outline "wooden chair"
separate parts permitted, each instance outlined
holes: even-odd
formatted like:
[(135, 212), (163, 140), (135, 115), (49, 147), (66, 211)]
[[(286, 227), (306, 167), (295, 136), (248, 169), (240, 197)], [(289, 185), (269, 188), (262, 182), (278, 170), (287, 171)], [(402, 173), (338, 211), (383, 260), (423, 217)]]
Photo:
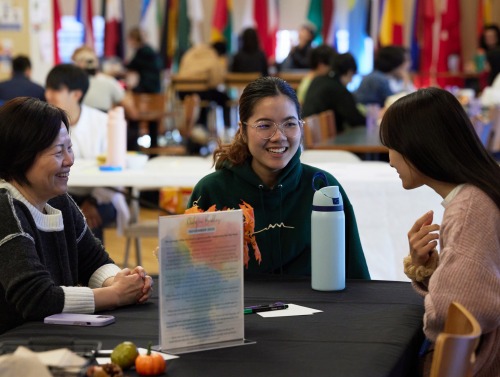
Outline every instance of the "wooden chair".
[(475, 360), (475, 351), (478, 345), (481, 334), (481, 329), (479, 324), (473, 315), (462, 305), (457, 302), (452, 302), (449, 307), (444, 330), (438, 336), (436, 341), (430, 374), (430, 377), (465, 377), (472, 376), (472, 371)]
[(303, 135), (304, 133), (303, 140), (303, 144), (305, 149), (312, 148), (315, 146), (314, 145), (321, 141), (321, 129), (319, 116), (318, 114), (314, 114), (304, 118)]
[(315, 145), (323, 141), (334, 138), (336, 135), (336, 130), (334, 112), (331, 110), (327, 110), (318, 114), (314, 114), (308, 117), (304, 118), (305, 123), (304, 126), (304, 146), (307, 150), (307, 148), (314, 148)]
[[(176, 114), (167, 110), (167, 95), (164, 93), (131, 93), (132, 99), (137, 112), (135, 119), (139, 122), (139, 127), (143, 129), (148, 127), (148, 122), (153, 121), (158, 122), (158, 132), (162, 134), (166, 133), (166, 120), (169, 118), (174, 118)], [(144, 148), (139, 149), (146, 154), (181, 155), (185, 155), (186, 153), (185, 147), (180, 145), (172, 145), (166, 147)]]
[(322, 137), (325, 139), (331, 139), (335, 137), (336, 135), (336, 124), (334, 112), (333, 110), (327, 110), (320, 113), (319, 114), (320, 124)]
[(487, 142), (486, 147), (490, 152), (495, 153), (500, 153), (500, 105), (496, 105), (491, 108), (489, 116), (491, 124), (491, 128), (489, 136)]

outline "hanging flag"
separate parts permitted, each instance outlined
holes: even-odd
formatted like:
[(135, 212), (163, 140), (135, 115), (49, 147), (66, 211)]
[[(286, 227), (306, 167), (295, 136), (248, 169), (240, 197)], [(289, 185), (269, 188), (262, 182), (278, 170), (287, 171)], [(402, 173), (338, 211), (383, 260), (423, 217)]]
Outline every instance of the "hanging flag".
[(93, 16), (92, 4), (92, 0), (78, 0), (76, 6), (76, 20), (83, 24), (83, 44), (95, 50), (95, 42), (93, 30), (93, 24), (92, 20)]
[(314, 42), (317, 44), (323, 44), (323, 37), (321, 32), (323, 28), (323, 7), (322, 0), (310, 0), (307, 16), (307, 20), (312, 23), (316, 27), (317, 33)]
[(216, 0), (213, 12), (211, 32), (211, 42), (226, 41), (228, 49), (228, 51), (231, 51), (230, 45), (231, 43), (232, 23), (231, 18), (232, 4), (231, 0)]
[(334, 0), (324, 0), (322, 4), (322, 14), (323, 18), (322, 22), (321, 35), (324, 43), (334, 47), (335, 44), (334, 32), (335, 28), (334, 17), (335, 12)]
[(147, 42), (154, 50), (159, 51), (160, 47), (159, 28), (159, 22), (158, 5), (156, 0), (143, 0), (142, 2), (140, 22), (140, 27), (145, 33)]
[(177, 39), (177, 44), (174, 56), (173, 63), (173, 69), (175, 73), (178, 69), (179, 64), (182, 56), (188, 49), (190, 47), (189, 38), (190, 23), (188, 18), (187, 5), (187, 0), (178, 0), (178, 14), (177, 33), (176, 31)]
[(263, 51), (266, 52), (266, 57), (269, 50), (268, 42), (268, 17), (267, 0), (254, 0), (254, 12), (253, 10), (254, 16), (255, 26), (259, 37), (260, 45)]
[(56, 65), (61, 63), (61, 60), (59, 52), (58, 33), (62, 26), (61, 23), (61, 15), (59, 5), (59, 0), (53, 0), (53, 17), (54, 23), (53, 21), (54, 26), (53, 31), (53, 40), (54, 56), (53, 54), (54, 60), (54, 64)]
[(178, 0), (165, 0), (165, 4), (163, 16), (161, 36), (161, 44), (160, 51), (163, 63), (163, 68), (170, 68), (175, 51), (176, 46), (177, 14), (177, 10)]
[(269, 58), (270, 62), (274, 64), (275, 60), (276, 53), (277, 39), (277, 34), (279, 27), (279, 17), (278, 0), (268, 0), (268, 38), (266, 54)]
[(381, 46), (394, 45), (403, 45), (404, 43), (403, 31), (404, 15), (404, 5), (402, 0), (384, 0), (382, 15), (380, 26), (380, 33), (379, 38)]
[(439, 44), (437, 66), (437, 72), (448, 72), (448, 60), (451, 55), (456, 55), (458, 58), (461, 54), (461, 44), (460, 21), (460, 0), (443, 0), (440, 17), (441, 17), (441, 26), (439, 36)]
[(421, 1), (415, 0), (414, 5), (413, 12), (411, 29), (410, 46), (410, 53), (412, 61), (412, 65), (411, 70), (417, 72), (420, 70), (420, 58), (419, 37), (420, 27), (419, 23), (419, 19), (421, 19), (421, 9), (420, 5)]
[(117, 57), (124, 58), (123, 39), (123, 31), (122, 27), (123, 17), (123, 5), (122, 0), (107, 0), (104, 5), (105, 32), (104, 33), (104, 57)]
[(203, 17), (204, 19), (203, 5), (201, 0), (188, 0), (187, 9), (187, 13), (190, 24), (190, 39), (191, 43), (195, 45), (200, 44), (204, 41), (202, 29)]
[(370, 61), (373, 53), (371, 48), (368, 52), (366, 48), (366, 40), (368, 36), (366, 30), (366, 26), (368, 22), (368, 14), (369, 0), (350, 0), (349, 9), (348, 31), (349, 33), (349, 51), (354, 57), (358, 65), (358, 70), (362, 73), (368, 73), (367, 70), (371, 70), (371, 63), (369, 67), (364, 67), (363, 63)]

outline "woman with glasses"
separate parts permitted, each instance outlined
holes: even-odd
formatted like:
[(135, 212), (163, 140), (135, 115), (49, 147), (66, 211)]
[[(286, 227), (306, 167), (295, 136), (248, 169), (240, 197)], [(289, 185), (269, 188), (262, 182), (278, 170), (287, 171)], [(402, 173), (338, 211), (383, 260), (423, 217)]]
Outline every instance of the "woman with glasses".
[[(197, 204), (203, 211), (215, 204), (218, 210), (229, 208), (239, 209), (242, 200), (254, 208), (256, 241), (262, 256), (260, 264), (250, 257), (246, 273), (272, 273), (302, 275), (311, 275), (311, 210), (314, 191), (312, 186), (314, 174), (322, 170), (300, 163), (303, 122), (300, 118), (300, 107), (294, 90), (283, 79), (268, 76), (257, 79), (245, 88), (239, 100), (239, 128), (232, 143), (219, 146), (214, 153), (215, 172), (206, 176), (195, 186), (189, 205)], [(346, 274), (348, 278), (370, 279), (360, 241), (353, 209), (345, 192), (338, 182), (331, 174), (324, 172), (330, 185), (338, 185), (342, 194), (346, 219)], [(326, 183), (315, 182), (316, 188)]]

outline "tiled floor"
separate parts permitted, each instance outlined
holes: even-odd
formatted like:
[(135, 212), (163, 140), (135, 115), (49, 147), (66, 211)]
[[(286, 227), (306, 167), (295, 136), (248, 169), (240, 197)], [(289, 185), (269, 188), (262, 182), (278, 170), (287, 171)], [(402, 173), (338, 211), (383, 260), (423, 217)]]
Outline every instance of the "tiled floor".
[[(104, 236), (106, 249), (116, 263), (120, 266), (122, 265), (124, 259), (126, 238), (118, 235), (115, 228), (104, 229), (106, 230)], [(158, 274), (159, 270), (158, 260), (156, 258), (153, 254), (153, 250), (158, 246), (158, 238), (144, 238), (141, 240), (142, 256), (142, 264), (148, 274)], [(141, 208), (140, 219), (154, 219), (161, 215), (158, 210), (154, 210)], [(136, 265), (135, 254), (135, 249), (132, 245), (130, 252), (129, 259), (129, 267), (133, 267)]]

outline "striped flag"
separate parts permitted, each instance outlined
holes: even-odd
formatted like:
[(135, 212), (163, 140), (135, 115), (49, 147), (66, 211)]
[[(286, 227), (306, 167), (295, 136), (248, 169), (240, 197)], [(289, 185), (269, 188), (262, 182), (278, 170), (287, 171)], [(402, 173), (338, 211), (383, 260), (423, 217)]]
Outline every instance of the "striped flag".
[(93, 25), (92, 21), (93, 15), (92, 4), (92, 0), (78, 0), (76, 6), (76, 17), (77, 21), (83, 24), (83, 29), (84, 33), (83, 38), (83, 44), (95, 50), (95, 42), (93, 30)]
[(123, 5), (122, 0), (107, 0), (104, 5), (105, 30), (104, 39), (104, 57), (117, 57), (124, 58), (122, 23), (123, 21)]
[(143, 0), (141, 10), (140, 25), (141, 29), (145, 32), (147, 42), (154, 50), (159, 51), (160, 47), (159, 28), (159, 17), (157, 0)]
[(212, 20), (211, 35), (211, 42), (226, 41), (228, 51), (232, 51), (231, 47), (232, 31), (232, 0), (216, 0), (214, 8)]
[(379, 38), (381, 46), (394, 45), (404, 45), (404, 34), (403, 30), (404, 18), (404, 2), (400, 0), (385, 0), (382, 10), (382, 15), (380, 27), (380, 33)]

